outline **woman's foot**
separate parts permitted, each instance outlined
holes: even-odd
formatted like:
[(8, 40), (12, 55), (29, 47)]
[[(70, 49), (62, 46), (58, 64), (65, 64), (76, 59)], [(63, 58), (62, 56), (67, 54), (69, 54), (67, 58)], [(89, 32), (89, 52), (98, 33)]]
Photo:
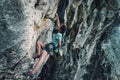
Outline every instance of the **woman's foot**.
[(33, 56), (33, 58), (34, 60), (40, 57), (42, 55), (37, 55)]
[(30, 71), (28, 72), (23, 73), (24, 76), (31, 76), (29, 77), (33, 78), (33, 73)]

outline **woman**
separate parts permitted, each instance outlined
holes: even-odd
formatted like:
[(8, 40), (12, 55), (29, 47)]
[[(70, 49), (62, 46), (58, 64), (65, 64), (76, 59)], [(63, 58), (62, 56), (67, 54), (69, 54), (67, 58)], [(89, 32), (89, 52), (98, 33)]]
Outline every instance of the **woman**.
[(36, 59), (34, 58), (39, 58), (39, 59), (34, 68), (30, 71), (26, 73), (22, 73), (26, 76), (28, 76), (32, 77), (33, 75), (39, 68), (47, 57), (49, 55), (53, 54), (53, 51), (60, 48), (62, 39), (62, 34), (59, 32), (61, 31), (60, 28), (61, 30), (60, 25), (59, 17), (56, 13), (57, 19), (57, 25), (58, 27), (53, 30), (53, 34), (51, 43), (47, 44), (46, 43), (45, 47), (41, 41), (37, 41), (36, 45), (37, 49), (37, 56), (33, 58)]

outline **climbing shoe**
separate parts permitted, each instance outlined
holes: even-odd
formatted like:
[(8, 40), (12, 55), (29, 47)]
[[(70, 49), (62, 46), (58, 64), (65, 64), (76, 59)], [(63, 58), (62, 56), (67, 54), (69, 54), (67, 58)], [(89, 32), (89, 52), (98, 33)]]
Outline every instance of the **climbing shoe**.
[(28, 77), (33, 78), (33, 75), (31, 71), (23, 73), (24, 76), (30, 76)]
[(34, 60), (40, 57), (40, 55), (37, 55), (33, 56), (33, 58)]

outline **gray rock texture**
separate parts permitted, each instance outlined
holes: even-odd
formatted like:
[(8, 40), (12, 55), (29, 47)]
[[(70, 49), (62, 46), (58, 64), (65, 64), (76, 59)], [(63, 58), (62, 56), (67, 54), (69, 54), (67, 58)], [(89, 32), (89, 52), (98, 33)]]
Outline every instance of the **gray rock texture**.
[[(1, 0), (0, 3), (0, 80), (40, 80), (42, 77), (46, 80), (120, 80), (120, 42), (120, 0)], [(32, 58), (36, 53), (36, 40), (40, 40), (46, 44), (51, 41), (52, 33), (55, 24), (54, 20), (56, 11), (60, 18), (60, 22), (65, 24), (67, 29), (65, 35), (65, 43), (62, 49), (63, 56), (58, 55), (56, 56), (50, 56), (44, 66), (40, 67), (36, 74), (34, 74), (34, 79), (32, 78), (23, 76), (22, 73), (30, 70), (35, 66), (30, 64), (35, 64), (37, 60), (35, 62)]]

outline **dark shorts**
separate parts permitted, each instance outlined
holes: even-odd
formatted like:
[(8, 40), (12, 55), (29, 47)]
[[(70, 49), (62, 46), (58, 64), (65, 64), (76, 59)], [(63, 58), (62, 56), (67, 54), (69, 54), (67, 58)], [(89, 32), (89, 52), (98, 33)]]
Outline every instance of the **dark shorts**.
[(44, 48), (47, 52), (47, 53), (52, 55), (54, 53), (55, 47), (52, 43), (47, 43), (49, 44), (46, 44)]

